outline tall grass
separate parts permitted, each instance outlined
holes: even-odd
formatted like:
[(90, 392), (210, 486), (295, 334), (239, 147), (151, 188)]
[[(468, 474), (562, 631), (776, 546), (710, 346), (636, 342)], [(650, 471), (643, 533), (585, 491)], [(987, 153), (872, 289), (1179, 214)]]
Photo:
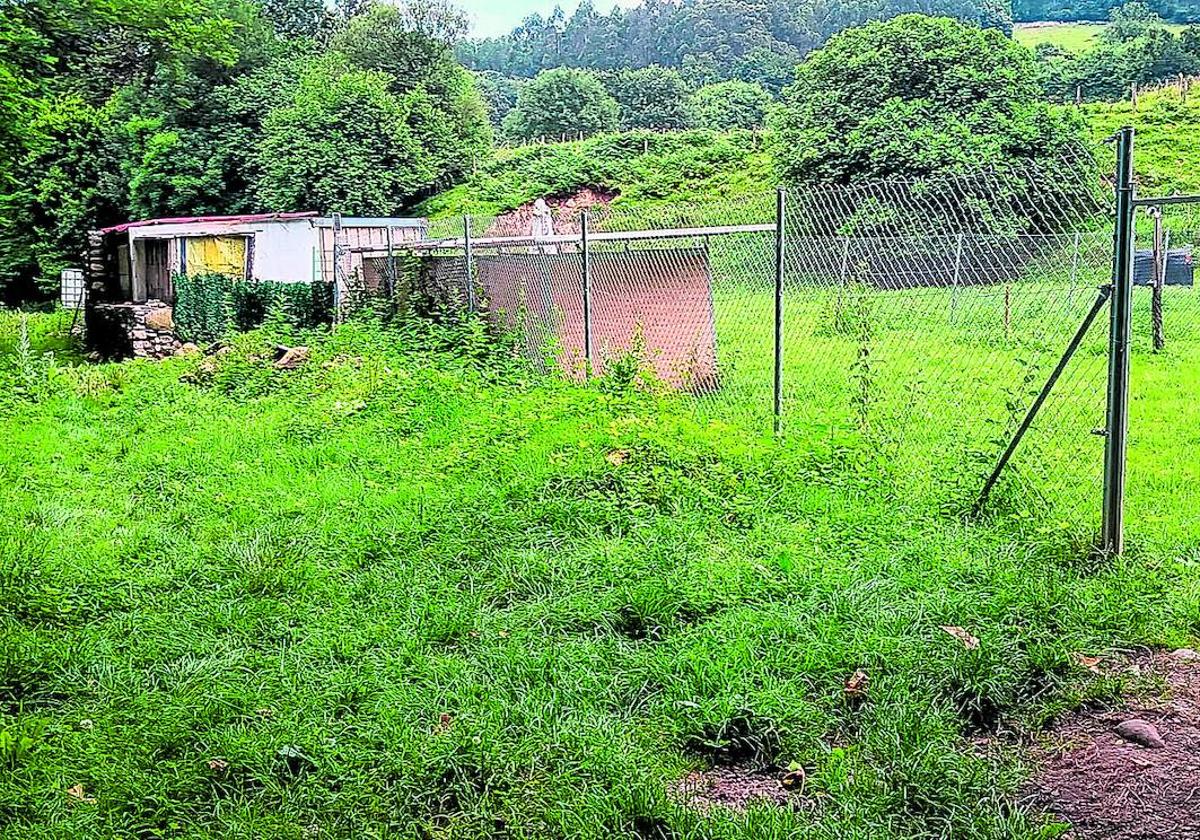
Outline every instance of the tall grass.
[[(11, 838), (141, 836), (234, 837), (1046, 837), (1056, 832), (1015, 802), (1022, 769), (1017, 755), (972, 750), (964, 736), (1029, 725), (1086, 698), (1111, 698), (1121, 686), (1074, 667), (1074, 652), (1189, 642), (1197, 624), (1195, 559), (1151, 548), (1122, 560), (1094, 561), (999, 520), (968, 525), (894, 485), (869, 442), (841, 427), (771, 439), (671, 396), (601, 384), (581, 386), (536, 373), (474, 325), (381, 327), (365, 321), (310, 340), (313, 359), (297, 372), (272, 367), (269, 333), (249, 333), (223, 356), (65, 369), (41, 401), (15, 403), (0, 419), (0, 726), (7, 764), (0, 776), (0, 834)], [(704, 743), (745, 728), (754, 763), (805, 766), (810, 780), (802, 808), (700, 815), (667, 795), (674, 778), (711, 760)], [(866, 703), (848, 702), (842, 684), (858, 668), (871, 676)], [(966, 626), (982, 643), (969, 651), (937, 626)]]

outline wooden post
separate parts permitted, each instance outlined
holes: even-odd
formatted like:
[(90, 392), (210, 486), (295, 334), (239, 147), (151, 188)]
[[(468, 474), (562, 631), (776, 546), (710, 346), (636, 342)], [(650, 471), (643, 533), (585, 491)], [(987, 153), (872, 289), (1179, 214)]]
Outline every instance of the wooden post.
[(1138, 103), (1138, 87), (1136, 82), (1131, 84), (1131, 99), (1132, 109), (1136, 112)]
[(1005, 283), (1003, 323), (1006, 340), (1011, 340), (1011, 283)]
[(1082, 88), (1081, 84), (1076, 86), (1075, 101), (1075, 105), (1079, 107), (1082, 103)]

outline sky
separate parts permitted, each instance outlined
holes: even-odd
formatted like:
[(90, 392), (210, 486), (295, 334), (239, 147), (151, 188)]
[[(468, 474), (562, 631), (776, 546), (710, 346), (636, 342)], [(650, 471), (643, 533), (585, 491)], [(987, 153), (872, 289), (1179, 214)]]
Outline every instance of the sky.
[[(508, 33), (527, 16), (534, 13), (549, 15), (557, 5), (561, 5), (568, 16), (578, 5), (578, 0), (455, 0), (455, 4), (466, 11), (473, 23), (472, 37), (487, 37)], [(595, 9), (605, 13), (615, 5), (626, 7), (637, 5), (638, 0), (594, 0)]]

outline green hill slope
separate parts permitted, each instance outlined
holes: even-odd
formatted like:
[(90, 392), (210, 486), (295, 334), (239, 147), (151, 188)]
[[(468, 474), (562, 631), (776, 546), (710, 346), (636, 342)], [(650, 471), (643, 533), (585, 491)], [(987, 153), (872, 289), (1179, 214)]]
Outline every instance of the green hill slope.
[(741, 130), (724, 134), (705, 131), (688, 131), (667, 134), (636, 132), (606, 135), (574, 142), (529, 146), (501, 151), (464, 183), (428, 199), (416, 208), (419, 215), (440, 218), (468, 213), (490, 215), (513, 209), (542, 197), (568, 196), (586, 187), (616, 194), (616, 201), (623, 206), (737, 197), (770, 189), (776, 181), (762, 135)]
[[(569, 142), (501, 150), (468, 180), (419, 204), (416, 213), (436, 219), (465, 214), (493, 215), (517, 208), (541, 197), (567, 197), (587, 187), (616, 195), (615, 204), (629, 208), (642, 206), (742, 198), (767, 192), (778, 184), (765, 136), (748, 132), (714, 133), (703, 130), (673, 133), (628, 132)], [(1106, 138), (1127, 123), (1137, 128), (1137, 168), (1142, 192), (1200, 192), (1200, 89), (1184, 104), (1174, 88), (1141, 95), (1136, 112), (1129, 102), (1088, 104), (1082, 107), (1103, 167), (1112, 165)]]
[(1194, 90), (1186, 103), (1182, 102), (1179, 92), (1172, 87), (1140, 96), (1136, 112), (1130, 102), (1089, 104), (1083, 107), (1097, 143), (1102, 145), (1105, 139), (1124, 125), (1132, 125), (1135, 129), (1135, 165), (1140, 190), (1143, 194), (1200, 193), (1200, 89)]

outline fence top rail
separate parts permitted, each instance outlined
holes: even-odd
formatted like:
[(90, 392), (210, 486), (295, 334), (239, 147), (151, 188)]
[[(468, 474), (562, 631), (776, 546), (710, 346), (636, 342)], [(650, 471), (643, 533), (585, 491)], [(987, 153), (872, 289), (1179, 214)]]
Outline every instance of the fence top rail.
[(1200, 204), (1200, 195), (1172, 195), (1174, 196), (1154, 197), (1140, 197), (1133, 200), (1133, 206), (1138, 207), (1158, 207), (1170, 205), (1187, 204)]
[[(673, 239), (753, 233), (775, 232), (775, 223), (732, 226), (720, 226), (651, 230), (604, 232), (589, 232), (589, 241), (593, 243), (664, 239)], [(582, 237), (578, 233), (534, 237), (529, 235), (488, 237), (470, 237), (471, 247), (538, 246), (579, 243)], [(457, 249), (465, 248), (466, 240), (462, 237), (432, 239), (394, 244), (393, 250), (424, 251)], [(348, 250), (368, 256), (387, 256), (387, 247), (375, 244), (355, 247)]]

